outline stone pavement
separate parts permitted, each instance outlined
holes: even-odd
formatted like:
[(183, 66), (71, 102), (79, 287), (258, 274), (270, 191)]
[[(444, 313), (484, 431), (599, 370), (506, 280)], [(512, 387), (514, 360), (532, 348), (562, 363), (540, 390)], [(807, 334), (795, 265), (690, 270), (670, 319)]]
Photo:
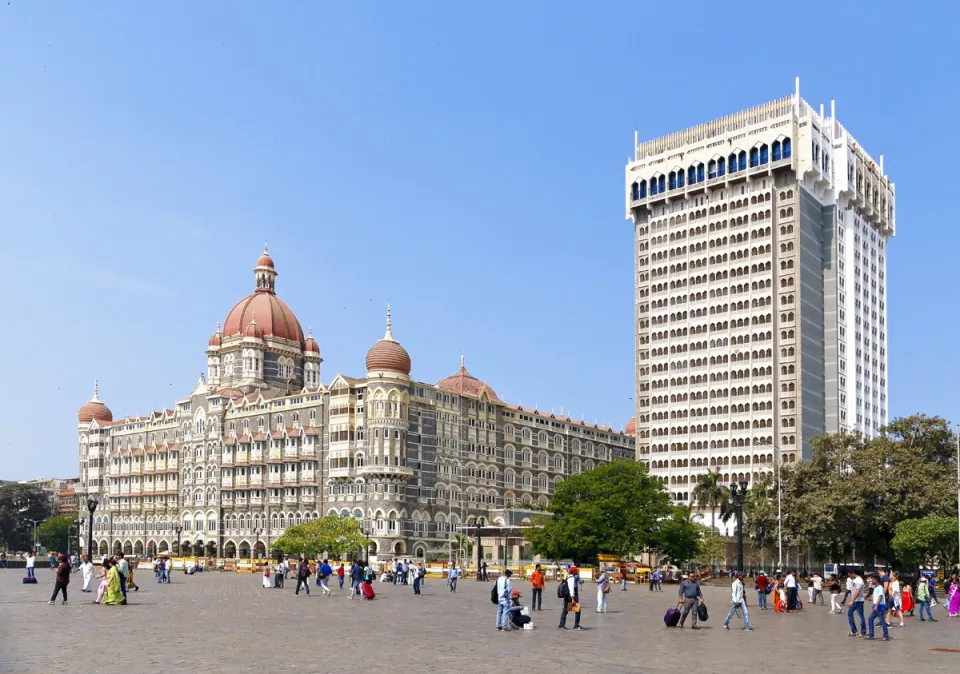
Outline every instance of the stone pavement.
[[(594, 601), (585, 602), (584, 632), (558, 631), (559, 609), (555, 583), (547, 585), (543, 612), (533, 614), (537, 630), (502, 633), (495, 631), (495, 608), (489, 600), (490, 585), (465, 579), (453, 595), (441, 579), (427, 579), (423, 598), (413, 597), (411, 587), (375, 583), (378, 598), (375, 602), (350, 601), (334, 587), (334, 597), (322, 599), (313, 584), (310, 597), (293, 595), (294, 580), (282, 590), (262, 589), (259, 575), (226, 573), (176, 574), (171, 585), (157, 585), (149, 572), (138, 572), (139, 593), (131, 593), (128, 607), (108, 607), (91, 604), (91, 595), (79, 593), (79, 576), (72, 577), (69, 606), (47, 606), (53, 585), (53, 572), (38, 568), (38, 586), (21, 585), (22, 570), (0, 570), (0, 672), (124, 672), (301, 672), (560, 673), (581, 669), (587, 672), (674, 672), (695, 673), (752, 671), (885, 672), (960, 672), (960, 652), (937, 652), (933, 648), (960, 649), (960, 620), (947, 619), (942, 607), (935, 607), (938, 624), (928, 624), (908, 617), (906, 629), (891, 629), (893, 642), (868, 642), (846, 637), (846, 617), (828, 615), (828, 608), (810, 607), (792, 616), (749, 608), (754, 633), (721, 629), (730, 596), (725, 585), (704, 588), (711, 617), (700, 632), (665, 628), (661, 617), (674, 600), (675, 585), (655, 595), (640, 585), (610, 592), (608, 614), (596, 615)], [(526, 602), (530, 599), (529, 583), (517, 582)], [(584, 597), (595, 598), (595, 586), (587, 585)]]

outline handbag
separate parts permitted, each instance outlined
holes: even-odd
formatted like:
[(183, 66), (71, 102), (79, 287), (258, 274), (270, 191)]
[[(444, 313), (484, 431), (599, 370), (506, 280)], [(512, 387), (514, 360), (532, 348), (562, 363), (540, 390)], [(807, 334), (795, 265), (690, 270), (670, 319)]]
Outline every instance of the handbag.
[(573, 613), (581, 613), (581, 607), (579, 603), (575, 601), (571, 601), (568, 610)]
[(707, 608), (704, 603), (699, 603), (697, 607), (697, 612), (698, 620), (704, 622), (709, 621), (709, 616)]

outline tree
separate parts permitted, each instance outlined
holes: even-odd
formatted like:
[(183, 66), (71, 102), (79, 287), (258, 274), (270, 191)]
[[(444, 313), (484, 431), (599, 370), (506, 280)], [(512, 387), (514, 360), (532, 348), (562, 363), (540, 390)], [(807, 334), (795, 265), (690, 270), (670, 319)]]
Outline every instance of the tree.
[(68, 547), (68, 542), (71, 528), (76, 520), (70, 515), (59, 515), (48, 519), (39, 526), (38, 535), (41, 545), (50, 551), (54, 551), (65, 552)]
[(631, 557), (657, 545), (659, 537), (659, 521), (671, 513), (669, 498), (660, 482), (649, 475), (645, 465), (636, 461), (618, 460), (583, 473), (571, 476), (557, 486), (546, 514), (534, 518), (539, 527), (531, 527), (530, 540), (534, 552), (553, 559), (568, 557), (579, 559), (593, 558), (602, 553)]
[(321, 518), (288, 528), (284, 534), (272, 543), (272, 547), (286, 554), (318, 555), (322, 553), (327, 553), (335, 557), (340, 557), (346, 553), (366, 548), (370, 542), (362, 533), (359, 521), (354, 518), (331, 514)]
[(693, 496), (697, 503), (711, 510), (711, 528), (715, 529), (716, 511), (719, 506), (721, 510), (721, 517), (725, 522), (732, 513), (730, 509), (731, 494), (728, 487), (720, 484), (720, 474), (709, 468), (706, 473), (698, 476), (696, 485), (693, 490)]
[(707, 565), (714, 565), (717, 559), (725, 557), (726, 551), (726, 546), (723, 539), (717, 531), (706, 527), (702, 527), (701, 540), (695, 559), (698, 564)]
[(660, 522), (660, 534), (657, 548), (664, 557), (671, 563), (679, 567), (683, 566), (702, 553), (703, 537), (706, 527), (699, 525), (693, 521), (691, 510), (688, 506), (679, 505), (673, 507), (670, 516)]
[(896, 526), (896, 532), (891, 544), (900, 560), (907, 566), (938, 565), (942, 568), (950, 568), (958, 543), (958, 521), (956, 517), (926, 517), (901, 521)]
[(0, 541), (9, 550), (25, 550), (33, 546), (33, 522), (41, 523), (52, 515), (52, 508), (47, 494), (36, 485), (9, 483), (0, 486)]
[(769, 476), (763, 475), (755, 480), (745, 496), (743, 507), (743, 533), (754, 541), (755, 546), (762, 551), (775, 547), (778, 541), (777, 532), (778, 523), (775, 485)]

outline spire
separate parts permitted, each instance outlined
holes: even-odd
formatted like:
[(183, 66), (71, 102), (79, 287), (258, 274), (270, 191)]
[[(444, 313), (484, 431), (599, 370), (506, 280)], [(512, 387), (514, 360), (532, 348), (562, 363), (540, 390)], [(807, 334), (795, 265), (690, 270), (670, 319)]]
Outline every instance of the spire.
[(218, 319), (217, 327), (217, 331), (216, 329), (217, 334), (221, 334), (222, 332), (222, 328), (221, 323)]
[(461, 364), (460, 366), (462, 371), (463, 370), (465, 369), (465, 358), (463, 354), (461, 354), (460, 358)]
[(391, 312), (391, 308), (389, 302), (387, 306), (386, 317), (386, 330), (385, 335), (383, 339), (386, 341), (397, 341), (393, 338), (391, 329), (392, 327)]
[(255, 269), (256, 291), (260, 292), (275, 293), (275, 281), (277, 274), (273, 261), (268, 252), (267, 246), (265, 242), (263, 252), (258, 259)]
[(312, 327), (310, 328), (308, 328), (308, 337), (311, 338), (313, 337), (312, 331)]
[(100, 402), (99, 399), (98, 395), (99, 391), (98, 380), (99, 379), (95, 378), (94, 391), (93, 398), (92, 396), (91, 402)]

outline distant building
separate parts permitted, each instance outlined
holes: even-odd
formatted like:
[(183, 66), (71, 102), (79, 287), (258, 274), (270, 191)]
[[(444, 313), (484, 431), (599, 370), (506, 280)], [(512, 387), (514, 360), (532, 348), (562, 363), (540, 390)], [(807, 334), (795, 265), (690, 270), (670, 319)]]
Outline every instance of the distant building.
[(76, 489), (79, 484), (79, 478), (62, 479), (58, 478), (38, 478), (29, 480), (20, 481), (20, 484), (26, 484), (39, 487), (47, 496), (55, 514), (69, 514), (77, 512), (76, 501)]
[(411, 356), (393, 336), (388, 307), (386, 333), (366, 354), (364, 378), (336, 375), (327, 387), (320, 380), (320, 349), (312, 334), (305, 335), (295, 314), (275, 293), (275, 264), (265, 250), (255, 265), (255, 291), (235, 304), (206, 345), (207, 376), (171, 408), (140, 417), (115, 420), (96, 392), (78, 412), (80, 492), (100, 494), (101, 503), (94, 516), (93, 544), (99, 552), (151, 553), (172, 550), (178, 541), (188, 553), (243, 557), (268, 555), (271, 543), (289, 527), (333, 513), (356, 518), (372, 541), (369, 552), (380, 557), (446, 557), (454, 533), (481, 515), (491, 524), (504, 524), (503, 510), (546, 505), (555, 486), (567, 477), (616, 459), (636, 459), (635, 438), (621, 431), (503, 402), (491, 387), (467, 371), (462, 360), (458, 372), (431, 385), (411, 378)]

